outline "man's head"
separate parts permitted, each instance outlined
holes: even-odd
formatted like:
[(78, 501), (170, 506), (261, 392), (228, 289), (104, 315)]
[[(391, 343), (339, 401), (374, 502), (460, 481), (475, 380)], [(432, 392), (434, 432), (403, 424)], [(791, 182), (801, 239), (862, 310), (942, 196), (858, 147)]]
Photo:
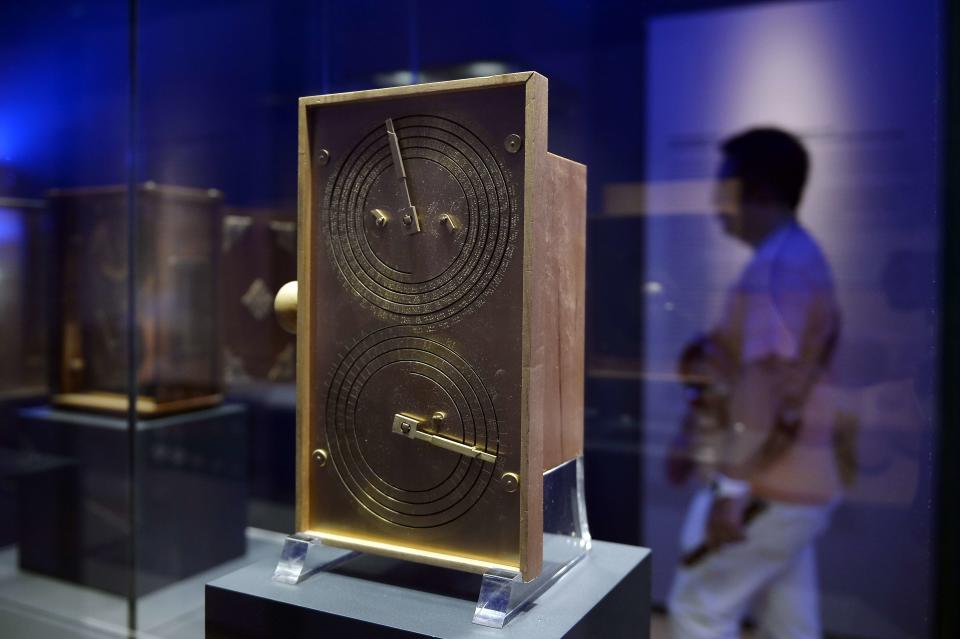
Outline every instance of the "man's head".
[(753, 245), (759, 243), (767, 233), (788, 218), (795, 218), (809, 170), (809, 157), (801, 142), (791, 134), (775, 128), (755, 128), (724, 140), (720, 147), (723, 157), (715, 199), (719, 217), (726, 232)]

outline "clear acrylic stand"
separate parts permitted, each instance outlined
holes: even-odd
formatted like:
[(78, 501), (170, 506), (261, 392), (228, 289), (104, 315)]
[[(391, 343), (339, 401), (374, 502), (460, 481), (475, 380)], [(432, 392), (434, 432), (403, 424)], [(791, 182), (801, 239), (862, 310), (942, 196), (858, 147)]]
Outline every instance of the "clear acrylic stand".
[(544, 475), (544, 513), (543, 570), (537, 578), (525, 583), (517, 571), (489, 571), (484, 574), (472, 623), (500, 629), (518, 612), (559, 581), (578, 562), (585, 557), (591, 545), (585, 504), (583, 460), (582, 456), (554, 468)]
[(322, 570), (331, 570), (357, 556), (360, 552), (348, 552), (329, 561), (313, 564), (309, 562), (309, 551), (313, 546), (322, 544), (321, 538), (300, 532), (287, 537), (281, 552), (281, 557), (275, 569), (272, 580), (281, 583), (292, 585), (296, 585), (311, 575)]
[[(544, 475), (544, 513), (543, 568), (539, 576), (528, 582), (524, 582), (519, 572), (500, 570), (486, 572), (483, 576), (478, 600), (472, 623), (500, 629), (517, 613), (560, 580), (590, 549), (591, 541), (586, 514), (583, 463), (582, 456), (554, 468)], [(331, 561), (310, 565), (309, 561), (309, 549), (322, 543), (320, 539), (305, 533), (298, 533), (287, 537), (273, 577), (274, 581), (294, 585), (320, 570), (330, 570), (357, 556), (357, 552), (346, 553)]]

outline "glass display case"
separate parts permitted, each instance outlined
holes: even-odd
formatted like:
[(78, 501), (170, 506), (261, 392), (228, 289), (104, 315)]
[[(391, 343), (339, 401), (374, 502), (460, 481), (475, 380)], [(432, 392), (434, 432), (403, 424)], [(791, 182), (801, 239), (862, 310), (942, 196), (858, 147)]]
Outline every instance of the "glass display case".
[[(365, 192), (340, 184), (345, 199), (366, 197), (331, 242), (298, 222), (299, 99), (534, 71), (550, 79), (542, 148), (587, 165), (583, 358), (582, 488), (592, 540), (652, 548), (650, 637), (665, 637), (730, 592), (702, 578), (709, 567), (749, 585), (724, 627), (781, 636), (787, 618), (827, 636), (885, 639), (958, 635), (957, 517), (948, 500), (960, 479), (949, 461), (957, 452), (960, 292), (957, 288), (957, 114), (960, 107), (960, 8), (945, 0), (678, 0), (448, 3), (433, 0), (110, 2), (7, 3), (0, 7), (0, 464), (0, 636), (204, 636), (204, 585), (278, 564), (288, 535), (312, 529), (297, 518), (297, 460), (326, 447), (298, 445), (297, 392), (323, 396), (348, 346), (383, 325), (409, 344), (433, 335), (444, 355), (466, 340), (499, 419), (519, 433), (523, 367), (496, 365), (512, 347), (550, 349), (572, 322), (551, 310), (542, 330), (516, 337), (523, 303), (491, 296), (465, 321), (427, 328), (399, 317), (443, 287), (448, 264), (491, 255), (520, 279), (535, 272), (522, 248), (555, 240), (556, 226), (525, 230), (512, 245), (489, 226), (467, 238), (477, 193), (463, 187), (486, 170), (503, 181), (482, 197), (518, 196), (525, 168), (510, 161), (507, 126), (520, 126), (493, 103), (471, 113), (464, 127), (452, 103), (425, 104), (445, 146), (405, 138), (417, 128), (381, 103), (366, 133), (348, 117), (326, 123), (330, 171), (352, 152), (365, 157), (356, 168), (383, 173)], [(319, 318), (309, 339), (326, 366), (306, 380), (296, 357), (308, 340), (280, 329), (273, 300), (285, 282), (304, 281), (297, 246), (328, 267), (324, 286), (310, 291)], [(440, 449), (402, 430), (443, 435), (432, 414), (461, 406), (452, 388), (417, 378), (445, 408), (398, 408), (374, 438), (345, 440), (344, 449)], [(389, 524), (392, 482), (427, 489), (468, 462), (447, 467), (427, 455), (425, 477), (393, 456), (361, 515)], [(373, 422), (405, 396), (401, 383), (357, 380), (335, 411)], [(538, 604), (514, 614), (495, 595), (524, 599), (513, 573), (486, 582), (493, 617), (521, 629)], [(732, 463), (726, 444), (756, 437), (759, 423), (769, 455), (754, 469)], [(417, 209), (421, 235), (446, 247), (428, 255), (405, 249), (404, 206)], [(399, 201), (386, 120), (392, 120), (401, 162), (408, 159), (412, 200)], [(326, 570), (330, 583), (366, 579), (376, 570), (362, 559)], [(454, 290), (425, 319), (442, 324), (471, 304)], [(438, 378), (452, 375), (435, 353), (397, 363)], [(520, 523), (490, 515), (471, 522), (477, 536)], [(567, 183), (529, 184), (531, 202), (547, 203)], [(526, 370), (568, 393), (553, 361)], [(449, 598), (473, 610), (482, 576)], [(562, 401), (543, 401), (544, 420), (570, 417)], [(758, 560), (757, 540), (784, 551), (776, 561)], [(584, 587), (584, 560), (561, 580)], [(417, 189), (429, 181), (438, 195), (419, 203)], [(325, 468), (334, 488), (346, 487), (332, 462)], [(294, 592), (318, 592), (323, 574)], [(394, 563), (396, 585), (413, 569)], [(536, 293), (559, 296), (555, 280)], [(503, 275), (474, 269), (485, 283)]]
[[(145, 182), (132, 197), (124, 186), (51, 191), (49, 201), (59, 234), (54, 254), (59, 257), (57, 287), (60, 296), (57, 312), (56, 376), (51, 383), (55, 405), (121, 413), (127, 410), (128, 377), (127, 306), (131, 290), (137, 305), (135, 346), (138, 360), (136, 412), (146, 416), (208, 407), (222, 401), (221, 336), (218, 288), (222, 196), (218, 191), (183, 188)], [(134, 258), (128, 256), (128, 233), (131, 223), (135, 229)], [(135, 220), (128, 219), (130, 205), (135, 209)]]
[(48, 342), (47, 326), (51, 313), (49, 297), (51, 271), (48, 257), (51, 249), (49, 234), (51, 224), (44, 200), (9, 198), (0, 197), (0, 275), (4, 284), (0, 293), (0, 334), (7, 336), (0, 345), (0, 395), (7, 398), (42, 394), (47, 386)]

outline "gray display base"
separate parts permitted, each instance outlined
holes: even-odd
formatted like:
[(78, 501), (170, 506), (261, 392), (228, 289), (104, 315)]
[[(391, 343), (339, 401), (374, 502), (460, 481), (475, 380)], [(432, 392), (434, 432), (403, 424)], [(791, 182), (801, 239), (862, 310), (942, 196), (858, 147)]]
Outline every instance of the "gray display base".
[[(271, 581), (276, 562), (264, 559), (206, 585), (206, 635), (208, 639), (227, 638), (351, 636), (379, 638), (424, 637), (447, 638), (495, 637), (532, 639), (568, 637), (641, 638), (649, 637), (650, 609), (650, 553), (647, 549), (595, 541), (591, 552), (563, 578), (501, 629), (487, 628), (471, 623), (481, 576), (368, 555), (349, 560), (333, 571), (322, 571), (294, 586)], [(316, 552), (329, 554), (330, 561), (347, 552), (321, 546)]]

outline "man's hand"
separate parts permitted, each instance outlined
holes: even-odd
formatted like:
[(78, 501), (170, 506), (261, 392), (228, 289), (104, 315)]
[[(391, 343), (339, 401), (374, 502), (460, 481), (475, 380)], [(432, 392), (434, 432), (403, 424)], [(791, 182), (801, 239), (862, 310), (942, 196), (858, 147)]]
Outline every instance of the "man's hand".
[(743, 519), (748, 497), (722, 497), (716, 496), (713, 502), (708, 516), (706, 530), (706, 538), (707, 546), (713, 549), (726, 544), (739, 542), (745, 539)]
[(692, 456), (692, 445), (688, 431), (685, 425), (676, 435), (669, 446), (666, 462), (666, 477), (671, 484), (682, 485), (694, 474), (695, 467)]

